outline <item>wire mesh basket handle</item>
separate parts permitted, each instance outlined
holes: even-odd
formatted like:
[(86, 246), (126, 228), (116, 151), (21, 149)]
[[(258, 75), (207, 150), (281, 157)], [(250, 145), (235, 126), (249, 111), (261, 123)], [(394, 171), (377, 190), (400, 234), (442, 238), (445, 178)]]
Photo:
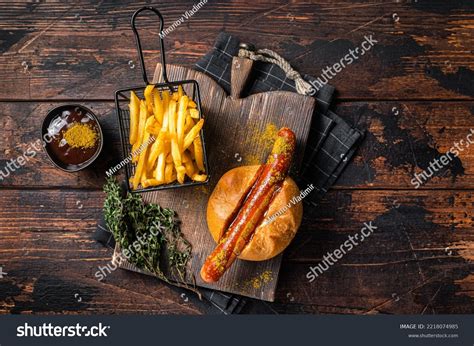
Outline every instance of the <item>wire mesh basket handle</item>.
[(165, 57), (164, 46), (164, 42), (161, 34), (163, 31), (164, 25), (164, 21), (162, 15), (155, 7), (146, 6), (137, 10), (133, 15), (131, 21), (131, 26), (133, 30), (135, 37), (137, 49), (139, 56), (141, 67), (143, 79), (146, 85), (150, 84), (148, 80), (140, 39), (135, 23), (137, 15), (143, 11), (148, 10), (153, 12), (159, 17), (160, 21), (159, 34), (160, 32), (160, 53), (161, 57), (162, 73), (162, 78), (165, 83), (169, 83), (167, 76), (166, 69)]

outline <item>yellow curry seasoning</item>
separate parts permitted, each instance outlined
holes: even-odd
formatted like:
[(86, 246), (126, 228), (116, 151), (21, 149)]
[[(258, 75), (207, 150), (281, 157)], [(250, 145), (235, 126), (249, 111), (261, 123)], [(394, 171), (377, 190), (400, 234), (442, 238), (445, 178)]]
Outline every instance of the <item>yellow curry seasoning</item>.
[(78, 148), (85, 149), (94, 147), (97, 141), (98, 137), (96, 132), (91, 125), (87, 124), (79, 123), (75, 123), (65, 131), (63, 137), (66, 141), (69, 146), (73, 148)]

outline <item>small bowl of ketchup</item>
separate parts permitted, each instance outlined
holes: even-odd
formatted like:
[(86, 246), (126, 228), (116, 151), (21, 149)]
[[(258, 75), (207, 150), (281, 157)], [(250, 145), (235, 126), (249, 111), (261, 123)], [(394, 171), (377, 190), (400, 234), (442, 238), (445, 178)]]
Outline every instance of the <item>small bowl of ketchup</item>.
[(103, 146), (103, 133), (97, 117), (94, 113), (84, 106), (78, 105), (64, 105), (53, 109), (48, 113), (43, 122), (42, 129), (42, 139), (46, 153), (53, 165), (62, 170), (68, 172), (76, 172), (83, 169), (92, 164), (99, 155)]

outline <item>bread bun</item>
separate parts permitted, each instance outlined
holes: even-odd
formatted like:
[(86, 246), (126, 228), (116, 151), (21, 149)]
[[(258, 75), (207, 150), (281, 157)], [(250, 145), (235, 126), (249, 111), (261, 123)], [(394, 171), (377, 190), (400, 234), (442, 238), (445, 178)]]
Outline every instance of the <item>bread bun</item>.
[[(287, 177), (280, 191), (276, 194), (267, 211), (264, 220), (257, 228), (250, 241), (238, 257), (240, 259), (252, 261), (261, 261), (269, 259), (281, 253), (290, 243), (294, 237), (301, 223), (303, 210), (301, 201), (295, 204), (290, 201), (301, 192), (292, 178)], [(238, 167), (227, 172), (221, 177), (209, 199), (207, 207), (207, 222), (209, 230), (213, 238), (217, 243), (227, 229), (231, 220), (235, 215), (237, 207), (242, 203), (245, 193), (253, 183), (259, 165)], [(274, 217), (277, 213), (282, 214)]]

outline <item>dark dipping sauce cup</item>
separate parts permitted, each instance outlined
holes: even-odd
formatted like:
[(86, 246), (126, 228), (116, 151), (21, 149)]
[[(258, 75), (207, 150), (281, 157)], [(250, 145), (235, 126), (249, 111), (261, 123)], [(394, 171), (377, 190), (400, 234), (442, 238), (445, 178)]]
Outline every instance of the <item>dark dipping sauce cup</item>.
[[(99, 155), (103, 146), (103, 134), (98, 120), (94, 113), (85, 107), (80, 105), (64, 105), (53, 109), (49, 112), (43, 122), (42, 129), (42, 139), (45, 145), (44, 146), (46, 152), (53, 165), (62, 170), (68, 172), (75, 172), (83, 169), (90, 165)], [(87, 125), (89, 129), (95, 132), (95, 140), (93, 146), (83, 147), (74, 147), (69, 145), (65, 137), (67, 130), (78, 124), (81, 125)]]

